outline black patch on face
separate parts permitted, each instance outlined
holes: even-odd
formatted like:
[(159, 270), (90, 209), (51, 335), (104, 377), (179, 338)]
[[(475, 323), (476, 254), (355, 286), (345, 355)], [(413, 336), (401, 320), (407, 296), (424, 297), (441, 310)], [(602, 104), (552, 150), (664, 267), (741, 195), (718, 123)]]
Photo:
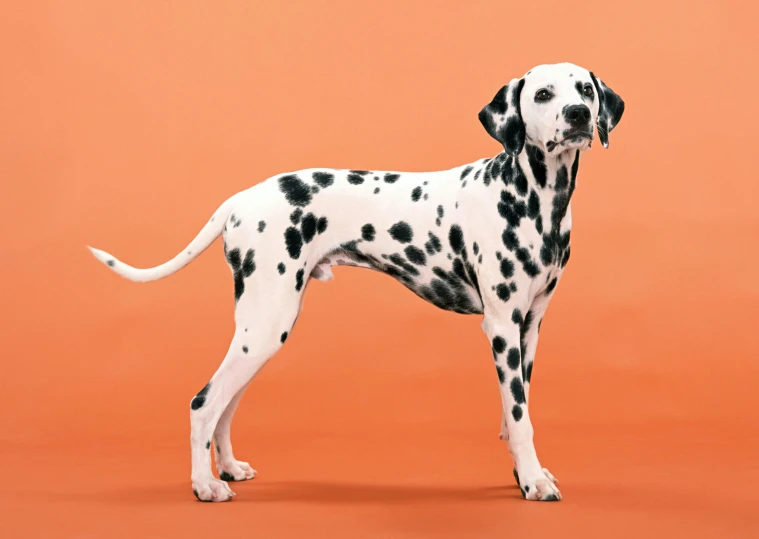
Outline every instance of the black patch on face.
[(463, 181), (467, 176), (473, 169), (473, 167), (471, 166), (466, 166), (463, 170), (459, 179)]
[(312, 195), (309, 186), (305, 183), (296, 175), (287, 175), (279, 178), (278, 180), (280, 191), (284, 193), (287, 200), (293, 206), (305, 207), (312, 201)]
[(191, 400), (191, 409), (196, 410), (200, 408), (204, 405), (206, 396), (210, 388), (210, 382)]
[(496, 365), (497, 372), (499, 380), (499, 382), (501, 385), (505, 383), (506, 378), (504, 370), (500, 367), (501, 366)]
[(523, 384), (519, 378), (513, 378), (510, 384), (511, 393), (516, 403), (520, 404), (524, 404), (526, 402)]
[(538, 217), (540, 210), (540, 203), (539, 198), (536, 192), (532, 190), (529, 195), (527, 207), (527, 216), (531, 219), (535, 219)]
[(548, 294), (552, 293), (556, 286), (557, 282), (557, 278), (555, 276), (551, 281), (546, 289), (546, 293)]
[(309, 243), (314, 237), (316, 233), (316, 225), (317, 221), (315, 215), (312, 213), (308, 213), (303, 217), (301, 225), (302, 236), (305, 243)]
[(532, 171), (537, 183), (541, 187), (545, 187), (547, 178), (547, 169), (545, 163), (545, 157), (543, 151), (536, 146), (528, 146), (527, 149), (528, 160)]
[(369, 242), (374, 241), (375, 237), (376, 231), (373, 225), (369, 224), (364, 224), (361, 229), (361, 235), (362, 239)]
[(394, 183), (400, 178), (400, 174), (392, 173), (386, 173), (384, 176), (384, 182), (389, 183)]
[(459, 254), (463, 251), (464, 247), (464, 238), (462, 228), (458, 225), (455, 224), (451, 226), (449, 233), (449, 242), (452, 249), (454, 253)]
[(334, 175), (330, 173), (322, 172), (314, 172), (312, 178), (320, 187), (325, 188), (331, 186), (334, 182)]
[(496, 286), (496, 294), (502, 301), (506, 302), (511, 298), (511, 293), (507, 284), (501, 283)]
[(519, 368), (521, 359), (520, 350), (517, 348), (510, 348), (507, 357), (507, 364), (510, 369), (515, 370)]
[(288, 332), (283, 332), (281, 335), (280, 339), (281, 343), (283, 343), (284, 344), (288, 337)]
[(523, 416), (523, 412), (521, 407), (518, 405), (514, 405), (512, 409), (512, 417), (514, 418), (515, 422), (519, 422)]
[(300, 232), (296, 229), (292, 227), (288, 227), (285, 232), (285, 238), (286, 246), (289, 256), (293, 259), (298, 259), (300, 255), (303, 244), (302, 238)]
[(265, 229), (266, 225), (265, 221), (261, 220), (263, 221), (259, 221), (258, 226), (258, 232), (262, 233)]
[(514, 273), (514, 266), (513, 262), (505, 258), (502, 258), (500, 266), (501, 275), (506, 279), (513, 277)]
[(293, 225), (297, 224), (300, 220), (302, 216), (303, 212), (300, 208), (297, 208), (296, 210), (292, 212), (290, 216), (290, 220)]
[(303, 279), (304, 275), (304, 271), (301, 267), (296, 273), (296, 285), (295, 287), (296, 291), (300, 291), (303, 287), (304, 282)]
[(413, 232), (411, 228), (407, 222), (399, 221), (390, 227), (388, 231), (393, 239), (401, 243), (410, 243), (413, 238)]
[(421, 198), (422, 192), (422, 188), (418, 186), (412, 190), (411, 196), (411, 200), (415, 202), (419, 200)]
[(504, 338), (500, 336), (496, 336), (492, 341), (492, 348), (494, 352), (498, 354), (503, 353), (506, 349), (507, 344)]
[(405, 252), (406, 256), (411, 263), (418, 265), (424, 266), (426, 263), (426, 257), (424, 251), (412, 245), (410, 245), (405, 248)]
[(284, 274), (286, 270), (284, 263), (279, 263), (277, 267), (278, 271), (280, 275)]
[(320, 217), (317, 222), (317, 234), (321, 234), (326, 231), (328, 225), (328, 221), (326, 217)]
[(242, 349), (245, 354), (249, 353), (248, 352), (248, 348), (247, 346), (243, 346)]

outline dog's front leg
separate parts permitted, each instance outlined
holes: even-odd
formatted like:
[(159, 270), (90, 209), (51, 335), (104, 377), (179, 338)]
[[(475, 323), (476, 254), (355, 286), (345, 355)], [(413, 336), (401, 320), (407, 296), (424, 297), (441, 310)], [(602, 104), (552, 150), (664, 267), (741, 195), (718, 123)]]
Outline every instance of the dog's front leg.
[(524, 384), (521, 338), (523, 329), (524, 319), (519, 316), (524, 310), (511, 303), (494, 308), (486, 306), (483, 328), (491, 344), (499, 380), (503, 411), (504, 424), (502, 431), (515, 464), (517, 477), (524, 497), (529, 500), (553, 501), (561, 499), (561, 495), (551, 476), (544, 471), (539, 462), (533, 442), (533, 429), (530, 419)]

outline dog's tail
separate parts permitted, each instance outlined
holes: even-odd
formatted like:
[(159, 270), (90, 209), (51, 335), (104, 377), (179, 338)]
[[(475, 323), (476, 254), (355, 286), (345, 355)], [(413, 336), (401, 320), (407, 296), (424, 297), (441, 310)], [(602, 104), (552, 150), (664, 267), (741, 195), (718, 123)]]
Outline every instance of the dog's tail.
[(207, 223), (185, 249), (168, 262), (155, 267), (144, 269), (136, 268), (120, 261), (108, 253), (88, 246), (93, 255), (115, 272), (126, 279), (137, 282), (145, 282), (157, 280), (170, 275), (183, 268), (209, 247), (222, 232), (224, 225), (232, 210), (235, 195), (222, 204)]

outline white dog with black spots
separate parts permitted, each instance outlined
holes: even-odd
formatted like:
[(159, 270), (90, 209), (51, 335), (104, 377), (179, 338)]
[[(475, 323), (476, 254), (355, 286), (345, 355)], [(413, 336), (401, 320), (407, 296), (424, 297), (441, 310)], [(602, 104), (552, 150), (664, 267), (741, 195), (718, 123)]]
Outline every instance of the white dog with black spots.
[[(183, 268), (222, 234), (226, 259), (234, 276), (236, 330), (228, 352), (211, 380), (191, 401), (192, 489), (201, 501), (226, 501), (235, 497), (227, 482), (251, 479), (257, 472), (233, 456), (229, 425), (243, 393), (258, 371), (283, 346), (297, 319), (308, 279), (330, 280), (333, 265), (359, 266), (388, 273), (422, 298), (443, 309), (459, 313), (484, 315), (482, 325), (491, 345), (503, 406), (501, 438), (506, 441), (514, 463), (514, 474), (526, 500), (561, 500), (556, 479), (540, 464), (533, 442), (533, 429), (528, 408), (530, 383), (541, 321), (570, 255), (571, 197), (576, 185), (580, 151), (589, 149), (596, 133), (605, 147), (624, 110), (624, 101), (589, 71), (569, 63), (539, 66), (502, 87), (478, 115), (486, 131), (505, 147), (497, 156), (447, 170), (421, 173), (357, 170), (309, 169), (274, 176), (225, 200), (190, 245), (170, 261), (151, 269), (136, 269), (99, 250), (91, 249), (95, 257), (129, 280), (143, 282), (163, 278)], [(216, 447), (218, 480), (211, 471), (211, 444)]]

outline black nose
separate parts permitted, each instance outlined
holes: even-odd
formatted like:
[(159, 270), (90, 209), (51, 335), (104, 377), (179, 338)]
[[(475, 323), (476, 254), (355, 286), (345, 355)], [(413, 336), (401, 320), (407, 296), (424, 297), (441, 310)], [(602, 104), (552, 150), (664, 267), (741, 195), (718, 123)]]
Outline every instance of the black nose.
[(565, 109), (564, 116), (569, 123), (574, 126), (581, 126), (586, 124), (590, 121), (591, 115), (590, 109), (585, 105), (571, 105)]

